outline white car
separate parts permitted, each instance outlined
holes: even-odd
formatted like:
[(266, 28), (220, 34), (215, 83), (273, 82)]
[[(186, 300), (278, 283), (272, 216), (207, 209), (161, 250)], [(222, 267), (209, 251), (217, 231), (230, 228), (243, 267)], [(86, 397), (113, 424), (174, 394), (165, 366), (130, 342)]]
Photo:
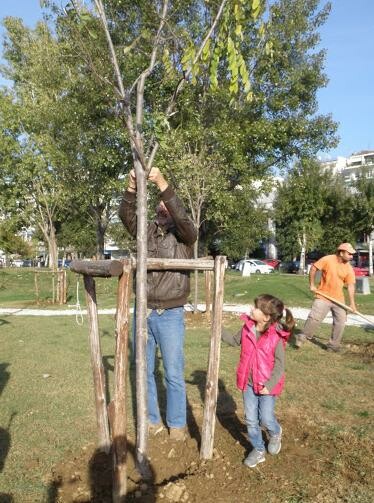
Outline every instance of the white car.
[(250, 273), (263, 274), (268, 274), (274, 272), (274, 267), (271, 266), (260, 260), (256, 259), (241, 259), (236, 265), (236, 269), (242, 272), (244, 267), (244, 263), (248, 264)]
[(16, 259), (14, 260), (13, 260), (11, 264), (13, 268), (14, 267), (22, 267), (23, 265), (23, 260), (21, 259)]

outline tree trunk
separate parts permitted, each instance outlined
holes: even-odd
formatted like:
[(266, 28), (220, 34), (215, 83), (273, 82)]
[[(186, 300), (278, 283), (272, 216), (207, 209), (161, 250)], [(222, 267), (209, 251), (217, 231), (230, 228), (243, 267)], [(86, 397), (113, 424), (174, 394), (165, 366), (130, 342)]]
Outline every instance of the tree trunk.
[(136, 286), (136, 383), (137, 405), (137, 431), (136, 454), (137, 465), (139, 470), (143, 477), (148, 478), (150, 473), (147, 456), (148, 427), (147, 392), (147, 375), (146, 354), (147, 332), (147, 266), (146, 262), (147, 256), (147, 199), (146, 176), (140, 161), (136, 160), (134, 164), (135, 166), (137, 189), (137, 263)]
[(102, 224), (100, 220), (97, 224), (96, 231), (96, 256), (97, 260), (104, 259), (104, 255), (105, 247), (104, 240), (106, 228), (107, 227), (102, 225)]
[(369, 262), (369, 276), (373, 276), (374, 273), (373, 268), (373, 247), (374, 235), (374, 231), (370, 233), (368, 237), (368, 242)]
[(302, 240), (299, 240), (301, 246), (300, 257), (299, 271), (297, 272), (300, 274), (305, 274), (306, 254), (306, 235), (305, 231), (303, 231), (302, 238)]
[[(197, 314), (198, 294), (198, 270), (194, 270), (194, 281), (193, 308), (193, 312)], [(198, 258), (198, 238), (194, 244), (193, 251), (194, 260)]]
[(48, 248), (48, 253), (47, 264), (53, 271), (57, 270), (58, 264), (58, 251), (56, 235), (55, 228), (53, 222), (48, 217), (45, 221), (43, 217), (43, 220), (37, 223), (43, 235), (45, 243)]
[(49, 234), (47, 238), (48, 248), (49, 261), (49, 265), (52, 270), (56, 270), (58, 266), (58, 250), (56, 237), (54, 225), (52, 224), (50, 228), (50, 230)]

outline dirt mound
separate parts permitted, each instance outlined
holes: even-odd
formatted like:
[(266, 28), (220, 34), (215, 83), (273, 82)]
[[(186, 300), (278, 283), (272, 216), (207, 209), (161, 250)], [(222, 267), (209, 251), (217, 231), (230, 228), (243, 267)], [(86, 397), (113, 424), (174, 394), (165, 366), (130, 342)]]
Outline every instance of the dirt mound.
[(374, 343), (366, 343), (358, 344), (350, 342), (345, 342), (344, 347), (346, 356), (350, 356), (359, 357), (366, 363), (371, 363), (374, 359)]
[[(166, 431), (149, 440), (149, 456), (152, 473), (151, 480), (142, 480), (134, 467), (134, 444), (129, 441), (128, 470), (128, 501), (150, 502), (180, 502), (249, 503), (334, 503), (338, 502), (353, 503), (369, 503), (374, 493), (372, 476), (373, 470), (372, 446), (353, 435), (345, 434), (330, 436), (328, 428), (314, 424), (300, 414), (291, 414), (280, 418), (284, 433), (282, 451), (278, 456), (272, 457), (268, 455), (265, 462), (254, 469), (248, 469), (241, 463), (250, 449), (243, 423), (236, 414), (219, 414), (216, 426), (214, 455), (212, 460), (206, 461), (199, 460), (200, 431), (196, 424), (201, 424), (201, 418), (196, 416), (190, 425), (189, 436), (185, 442), (171, 442)], [(95, 451), (91, 445), (53, 468), (48, 503), (89, 503), (111, 503), (111, 457)], [(356, 456), (359, 449), (360, 457)]]

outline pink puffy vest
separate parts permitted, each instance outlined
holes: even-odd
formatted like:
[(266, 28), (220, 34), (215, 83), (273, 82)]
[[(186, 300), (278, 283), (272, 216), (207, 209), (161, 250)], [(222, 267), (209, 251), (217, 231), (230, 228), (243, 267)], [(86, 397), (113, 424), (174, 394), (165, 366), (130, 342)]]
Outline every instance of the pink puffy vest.
[[(253, 388), (255, 393), (259, 393), (265, 383), (271, 376), (275, 360), (275, 350), (280, 338), (285, 346), (290, 333), (286, 331), (279, 329), (279, 325), (273, 324), (256, 340), (255, 334), (251, 331), (255, 323), (247, 314), (240, 317), (245, 321), (242, 329), (241, 344), (241, 351), (240, 360), (237, 369), (237, 387), (244, 392), (248, 383), (250, 372), (252, 371)], [(282, 391), (284, 386), (285, 376), (284, 373), (281, 378), (271, 391), (269, 390), (271, 395), (279, 395)]]

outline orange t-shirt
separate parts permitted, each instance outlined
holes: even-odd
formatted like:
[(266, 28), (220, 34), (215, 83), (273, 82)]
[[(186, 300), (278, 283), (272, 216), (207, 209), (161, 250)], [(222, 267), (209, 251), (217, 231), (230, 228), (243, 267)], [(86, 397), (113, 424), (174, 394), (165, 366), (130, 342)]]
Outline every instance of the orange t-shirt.
[(352, 267), (350, 263), (344, 263), (339, 261), (337, 255), (328, 255), (323, 257), (312, 265), (322, 272), (321, 280), (316, 293), (316, 298), (325, 298), (322, 296), (318, 296), (318, 291), (323, 292), (332, 297), (344, 303), (345, 299), (344, 300), (343, 286), (353, 284), (355, 284), (355, 275)]

